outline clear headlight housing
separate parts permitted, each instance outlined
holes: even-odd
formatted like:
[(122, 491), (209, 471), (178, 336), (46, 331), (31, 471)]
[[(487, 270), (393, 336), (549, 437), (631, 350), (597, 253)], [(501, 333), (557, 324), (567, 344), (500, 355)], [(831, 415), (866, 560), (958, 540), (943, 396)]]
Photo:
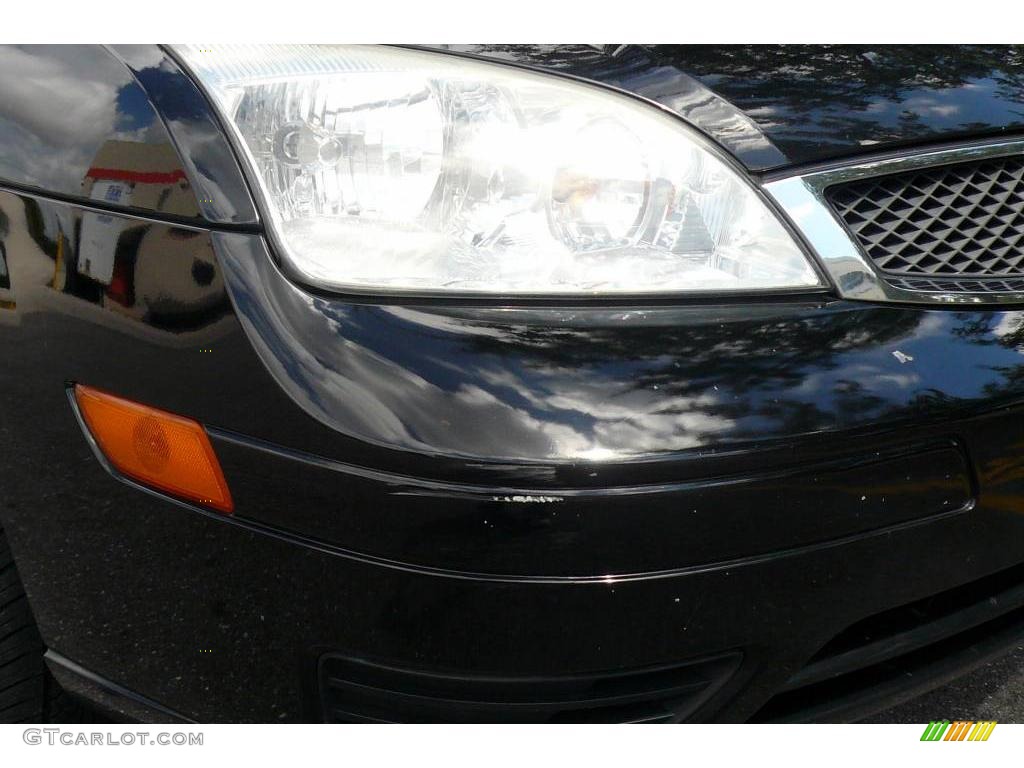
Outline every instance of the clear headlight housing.
[(374, 46), (176, 46), (177, 50), (213, 98), (252, 166), (281, 257), (297, 276), (321, 287), (337, 291), (536, 295), (605, 295), (808, 288), (821, 283), (796, 242), (754, 190), (707, 142), (672, 115), (623, 94), (571, 80), (440, 53)]

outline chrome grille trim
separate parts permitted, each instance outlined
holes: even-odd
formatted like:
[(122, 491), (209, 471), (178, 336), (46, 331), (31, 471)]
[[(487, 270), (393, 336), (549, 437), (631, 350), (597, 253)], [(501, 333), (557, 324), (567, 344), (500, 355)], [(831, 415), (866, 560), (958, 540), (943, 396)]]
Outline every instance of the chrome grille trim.
[[(911, 288), (905, 280), (888, 279), (879, 272), (835, 213), (825, 195), (825, 190), (834, 185), (925, 168), (991, 158), (1024, 155), (1024, 139), (963, 146), (885, 158), (783, 178), (765, 183), (762, 188), (775, 202), (812, 249), (844, 298), (856, 300), (927, 304), (997, 304), (1024, 303), (1024, 290), (1005, 290), (1018, 287), (1003, 278), (940, 282), (925, 289), (918, 287)], [(984, 281), (985, 291), (968, 283)]]

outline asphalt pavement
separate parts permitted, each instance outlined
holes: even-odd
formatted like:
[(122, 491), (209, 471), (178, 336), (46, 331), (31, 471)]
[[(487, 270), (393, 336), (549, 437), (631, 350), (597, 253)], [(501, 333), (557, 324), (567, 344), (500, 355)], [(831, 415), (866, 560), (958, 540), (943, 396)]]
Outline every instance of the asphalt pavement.
[(1003, 723), (1024, 723), (1024, 642), (1014, 652), (993, 661), (967, 675), (944, 686), (866, 720), (871, 723), (927, 723), (933, 720), (993, 720)]

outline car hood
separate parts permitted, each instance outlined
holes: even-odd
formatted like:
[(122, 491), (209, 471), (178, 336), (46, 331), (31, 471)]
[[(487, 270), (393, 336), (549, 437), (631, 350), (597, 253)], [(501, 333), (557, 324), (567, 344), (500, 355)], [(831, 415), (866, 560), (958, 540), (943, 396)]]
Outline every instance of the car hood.
[(595, 80), (650, 99), (672, 109), (724, 147), (752, 171), (768, 171), (792, 165), (811, 164), (900, 146), (1024, 132), (1024, 48), (1013, 46), (708, 46), (466, 45), (443, 48)]

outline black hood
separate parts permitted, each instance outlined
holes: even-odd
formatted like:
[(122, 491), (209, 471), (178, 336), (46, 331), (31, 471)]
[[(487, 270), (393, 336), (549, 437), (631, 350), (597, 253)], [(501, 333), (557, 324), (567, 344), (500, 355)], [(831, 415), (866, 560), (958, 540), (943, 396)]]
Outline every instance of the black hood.
[(465, 45), (445, 48), (591, 79), (638, 94), (673, 109), (735, 155), (750, 170), (761, 171), (831, 160), (860, 153), (902, 146), (1024, 132), (1024, 48), (1015, 46), (754, 46), (707, 46)]

